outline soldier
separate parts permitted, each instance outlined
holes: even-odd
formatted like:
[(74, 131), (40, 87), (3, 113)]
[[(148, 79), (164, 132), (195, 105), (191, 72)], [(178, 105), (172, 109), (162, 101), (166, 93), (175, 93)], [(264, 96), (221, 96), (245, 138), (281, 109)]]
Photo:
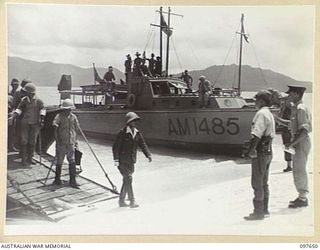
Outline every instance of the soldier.
[(53, 183), (55, 185), (61, 185), (61, 178), (60, 180), (62, 165), (66, 155), (69, 165), (70, 186), (76, 188), (80, 185), (76, 181), (76, 172), (75, 151), (75, 147), (77, 143), (77, 134), (76, 132), (79, 128), (79, 123), (77, 117), (70, 111), (75, 108), (74, 105), (70, 99), (65, 99), (62, 103), (61, 108), (63, 111), (55, 116), (53, 121), (54, 131), (54, 135), (56, 142), (56, 172), (55, 179)]
[(27, 166), (30, 164), (37, 164), (33, 161), (33, 157), (36, 143), (40, 128), (44, 123), (44, 119), (46, 112), (43, 101), (36, 97), (36, 86), (32, 83), (28, 83), (24, 86), (23, 91), (27, 94), (22, 98), (18, 107), (14, 112), (13, 117), (22, 116), (21, 121), (21, 149), (20, 153), (22, 158), (22, 165)]
[(155, 76), (155, 69), (156, 59), (153, 57), (155, 56), (154, 53), (151, 53), (151, 58), (146, 58), (146, 59), (148, 62), (148, 69), (150, 73), (151, 76)]
[(21, 81), (20, 88), (21, 89), (17, 89), (14, 94), (13, 97), (14, 97), (13, 100), (13, 107), (16, 108), (17, 108), (21, 100), (25, 95), (24, 88), (26, 84), (31, 83), (31, 81), (26, 79), (24, 79)]
[[(290, 119), (291, 111), (291, 103), (288, 99), (288, 97), (283, 97), (280, 103), (280, 117), (283, 119), (288, 120)], [(282, 126), (281, 133), (282, 141), (284, 145), (288, 144), (291, 140), (291, 133), (289, 128), (287, 127), (289, 126)], [(284, 154), (285, 161), (287, 162), (287, 167), (282, 171), (284, 172), (288, 172), (292, 171), (292, 155), (289, 153), (285, 151)]]
[[(136, 122), (141, 119), (137, 114), (133, 112), (126, 113), (126, 126), (119, 132), (113, 145), (113, 156), (115, 163), (115, 165), (119, 170), (123, 178), (123, 182), (119, 198), (119, 207), (129, 207), (134, 208), (139, 206), (136, 202), (134, 196), (132, 184), (132, 176), (134, 172), (134, 165), (136, 162), (137, 147), (139, 146), (143, 152), (150, 162), (152, 161), (151, 154), (145, 141), (142, 135), (136, 128)], [(126, 195), (127, 193), (130, 201), (130, 206), (125, 201)]]
[(114, 81), (115, 81), (115, 77), (113, 73), (113, 68), (114, 67), (110, 66), (108, 67), (108, 71), (105, 73), (104, 78), (103, 78), (106, 83), (110, 83)]
[(207, 107), (209, 101), (210, 83), (206, 78), (205, 76), (200, 76), (199, 78), (200, 82), (199, 83), (199, 87), (198, 91), (199, 93), (199, 98), (200, 108)]
[(155, 76), (161, 76), (162, 74), (162, 64), (161, 57), (159, 56), (156, 57), (155, 66), (155, 71), (154, 69)]
[(286, 148), (294, 148), (295, 152), (293, 156), (293, 172), (294, 182), (296, 189), (298, 193), (298, 197), (294, 201), (290, 201), (289, 208), (293, 208), (304, 207), (308, 206), (308, 202), (307, 195), (309, 191), (308, 184), (308, 179), (306, 165), (311, 146), (310, 138), (308, 134), (312, 131), (311, 114), (308, 108), (303, 104), (302, 99), (304, 92), (306, 89), (305, 87), (295, 86), (288, 86), (289, 90), (286, 92), (289, 94), (288, 98), (294, 105), (291, 110), (290, 121), (290, 126), (292, 138), (290, 142), (286, 144)]
[(125, 72), (126, 82), (128, 82), (128, 74), (132, 73), (131, 72), (132, 64), (132, 60), (130, 54), (127, 55), (127, 61), (126, 59), (124, 66), (125, 64)]
[[(15, 78), (13, 78), (11, 82), (11, 86), (12, 88), (9, 94), (10, 95), (13, 97), (19, 86), (19, 81)], [(12, 101), (13, 103), (13, 100)]]
[(136, 58), (134, 60), (133, 72), (135, 76), (141, 76), (142, 72), (141, 73), (141, 68), (143, 63), (143, 59), (138, 56), (142, 55), (138, 52), (136, 52)]
[(190, 93), (192, 92), (192, 88), (193, 78), (188, 74), (188, 70), (185, 70), (182, 74), (180, 78), (184, 80), (183, 81), (187, 84), (187, 92)]
[(251, 137), (249, 149), (247, 156), (253, 160), (251, 165), (252, 169), (251, 184), (254, 191), (254, 196), (253, 200), (254, 212), (243, 218), (246, 220), (261, 220), (270, 215), (268, 210), (269, 194), (268, 182), (269, 168), (273, 156), (272, 153), (272, 140), (275, 136), (275, 123), (274, 118), (269, 108), (271, 105), (271, 99), (272, 97), (270, 92), (264, 90), (258, 92), (255, 97), (255, 105), (258, 110), (253, 119), (251, 133)]

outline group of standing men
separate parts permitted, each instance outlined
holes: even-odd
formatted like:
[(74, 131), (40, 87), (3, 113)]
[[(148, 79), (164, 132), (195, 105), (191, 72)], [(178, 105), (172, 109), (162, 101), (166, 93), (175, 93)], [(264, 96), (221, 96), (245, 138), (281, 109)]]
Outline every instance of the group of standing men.
[[(126, 82), (128, 81), (128, 76), (131, 72), (135, 76), (141, 76), (145, 75), (153, 77), (160, 76), (161, 76), (162, 68), (162, 64), (160, 55), (155, 58), (155, 57), (154, 53), (151, 53), (151, 57), (150, 58), (146, 58), (145, 53), (144, 51), (143, 56), (141, 59), (141, 54), (137, 51), (135, 54), (136, 57), (133, 62), (130, 54), (126, 55), (127, 59), (124, 64), (125, 68)], [(147, 60), (148, 62), (148, 66), (144, 64)]]
[[(13, 79), (11, 83), (12, 89), (9, 94), (8, 99), (8, 131), (9, 135), (8, 146), (9, 151), (17, 151), (16, 147), (20, 148), (21, 165), (25, 168), (30, 168), (30, 165), (34, 165), (37, 164), (33, 158), (37, 141), (39, 136), (39, 149), (41, 152), (41, 138), (40, 129), (44, 126), (46, 111), (43, 101), (37, 97), (35, 84), (28, 80), (23, 80), (19, 89), (19, 82), (17, 79)], [(80, 127), (76, 116), (71, 113), (71, 109), (75, 107), (70, 99), (63, 100), (61, 107), (61, 112), (56, 115), (52, 124), (55, 129), (54, 135), (56, 142), (56, 154), (55, 158), (56, 162), (56, 173), (55, 180), (53, 184), (58, 185), (62, 184), (60, 179), (62, 163), (66, 155), (69, 163), (70, 186), (77, 188), (79, 186), (76, 181), (75, 147), (76, 145), (76, 130)], [(17, 138), (14, 143), (13, 138)]]
[(284, 119), (272, 114), (269, 108), (272, 104), (272, 94), (268, 91), (259, 91), (255, 97), (256, 106), (258, 110), (253, 119), (252, 125), (250, 146), (246, 156), (252, 159), (252, 169), (251, 184), (254, 191), (253, 205), (254, 209), (252, 213), (243, 218), (247, 220), (261, 220), (270, 215), (268, 208), (269, 200), (269, 188), (268, 184), (269, 170), (272, 158), (272, 141), (275, 136), (275, 121), (280, 124), (289, 128), (291, 135), (291, 140), (285, 144), (286, 150), (293, 149), (292, 154), (292, 165), (294, 184), (299, 196), (294, 200), (289, 202), (288, 208), (296, 208), (308, 206), (308, 202), (307, 195), (309, 191), (308, 185), (307, 166), (307, 160), (311, 145), (309, 135), (312, 130), (311, 121), (311, 114), (306, 106), (302, 103), (302, 99), (305, 89), (304, 87), (293, 86), (289, 86), (287, 100), (291, 103), (290, 108), (291, 113), (289, 119)]

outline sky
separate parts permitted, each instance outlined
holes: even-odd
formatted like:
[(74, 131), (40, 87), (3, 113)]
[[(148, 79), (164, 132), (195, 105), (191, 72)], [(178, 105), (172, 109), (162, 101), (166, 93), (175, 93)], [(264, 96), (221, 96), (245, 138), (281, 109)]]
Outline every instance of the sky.
[[(244, 22), (245, 30), (249, 37), (249, 43), (244, 43), (242, 64), (269, 69), (284, 74), (297, 80), (306, 81), (313, 81), (314, 39), (314, 6), (286, 6), (172, 6), (171, 11), (184, 16), (171, 16), (170, 26), (174, 28), (170, 40), (170, 47), (169, 67), (170, 73), (179, 73), (186, 69), (191, 70), (201, 70), (214, 65), (233, 64), (238, 64), (239, 52), (239, 36), (241, 13), (245, 16)], [(7, 4), (7, 28), (8, 56), (15, 56), (41, 62), (48, 61), (56, 63), (71, 64), (82, 67), (91, 67), (93, 62), (98, 67), (107, 67), (111, 65), (124, 72), (124, 62), (128, 53), (134, 60), (136, 52), (146, 51), (147, 58), (152, 52), (159, 56), (159, 28), (151, 26), (150, 23), (159, 24), (159, 6), (122, 6), (100, 5), (68, 5), (46, 4)], [(166, 35), (163, 35), (164, 49), (166, 48)], [(164, 10), (168, 11), (168, 6), (163, 6)]]

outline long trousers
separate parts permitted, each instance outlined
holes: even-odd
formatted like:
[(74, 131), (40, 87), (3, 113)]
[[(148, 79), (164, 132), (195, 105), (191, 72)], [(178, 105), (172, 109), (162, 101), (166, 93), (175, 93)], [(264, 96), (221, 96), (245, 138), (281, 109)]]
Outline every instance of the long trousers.
[(121, 202), (123, 202), (125, 199), (127, 194), (130, 201), (130, 202), (134, 202), (135, 200), (134, 196), (132, 183), (133, 179), (132, 174), (133, 176), (134, 168), (134, 164), (123, 164), (122, 162), (118, 168), (123, 178), (123, 182), (120, 193), (119, 200)]

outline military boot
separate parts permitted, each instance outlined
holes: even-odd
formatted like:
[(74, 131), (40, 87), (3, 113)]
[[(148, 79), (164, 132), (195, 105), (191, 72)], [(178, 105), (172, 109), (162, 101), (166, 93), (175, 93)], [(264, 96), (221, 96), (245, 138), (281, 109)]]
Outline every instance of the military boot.
[(254, 208), (254, 212), (250, 214), (248, 215), (250, 216), (245, 216), (244, 219), (249, 221), (258, 220), (263, 220), (265, 216), (264, 215), (264, 201), (253, 201)]
[(21, 160), (22, 166), (27, 167), (25, 166), (29, 166), (28, 162), (27, 161), (27, 146), (25, 145), (21, 145), (20, 153), (21, 157)]
[(55, 179), (53, 183), (53, 185), (61, 185), (62, 183), (60, 178), (61, 174), (62, 165), (58, 165), (57, 163), (56, 168), (55, 175)]
[(35, 149), (34, 145), (28, 144), (27, 152), (28, 154), (27, 160), (30, 164), (34, 165), (38, 164), (33, 160), (34, 152), (34, 147)]
[(71, 187), (76, 188), (78, 188), (78, 190), (80, 185), (76, 182), (76, 167), (75, 163), (71, 163), (73, 164), (69, 164), (69, 168), (70, 182), (69, 182)]
[(126, 192), (127, 194), (127, 190), (126, 186), (127, 184), (124, 180), (123, 183), (120, 193), (119, 198), (119, 207), (129, 207), (130, 205), (125, 202)]
[(132, 183), (132, 178), (131, 175), (128, 181), (128, 184), (127, 189), (128, 195), (130, 202), (130, 208), (135, 208), (140, 206), (136, 203), (136, 202), (134, 197)]

